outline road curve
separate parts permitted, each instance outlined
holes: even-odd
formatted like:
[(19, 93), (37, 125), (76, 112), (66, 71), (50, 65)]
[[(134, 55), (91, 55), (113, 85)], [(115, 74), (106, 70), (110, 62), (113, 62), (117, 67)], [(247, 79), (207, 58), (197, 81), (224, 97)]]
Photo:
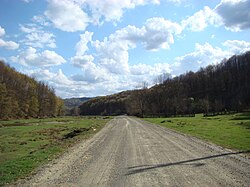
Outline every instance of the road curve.
[(250, 186), (250, 162), (249, 158), (242, 156), (242, 152), (233, 152), (186, 135), (180, 134), (159, 126), (150, 124), (139, 119), (125, 116), (121, 116), (112, 120), (99, 132), (94, 137), (75, 146), (69, 150), (70, 151), (40, 170), (30, 179), (18, 184), (21, 186), (82, 186), (86, 187), (91, 186), (114, 187), (147, 186), (178, 186), (187, 187), (226, 186)]

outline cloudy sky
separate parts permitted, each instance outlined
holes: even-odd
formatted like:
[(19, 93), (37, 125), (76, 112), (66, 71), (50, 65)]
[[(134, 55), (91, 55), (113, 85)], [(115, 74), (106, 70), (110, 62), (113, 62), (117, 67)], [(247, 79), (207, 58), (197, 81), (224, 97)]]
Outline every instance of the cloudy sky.
[(57, 95), (66, 98), (70, 97), (106, 95), (129, 89), (133, 89), (142, 82), (147, 81), (151, 86), (156, 77), (164, 73), (170, 73), (173, 77), (190, 70), (195, 71), (210, 64), (215, 64), (234, 54), (240, 54), (250, 49), (250, 0), (45, 0), (0, 0), (0, 58), (19, 71), (35, 78), (46, 82), (56, 90)]

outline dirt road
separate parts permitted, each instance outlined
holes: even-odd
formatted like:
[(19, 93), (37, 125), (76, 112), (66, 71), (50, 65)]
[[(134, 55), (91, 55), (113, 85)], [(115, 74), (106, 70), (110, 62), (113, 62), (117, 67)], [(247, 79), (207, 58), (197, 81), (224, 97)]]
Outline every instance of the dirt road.
[(60, 158), (51, 163), (42, 169), (31, 179), (19, 185), (24, 186), (82, 186), (86, 187), (91, 186), (115, 186), (119, 187), (144, 186), (188, 186), (192, 187), (217, 186), (250, 186), (250, 160), (242, 155), (242, 153), (228, 150), (204, 142), (200, 140), (171, 131), (162, 127), (144, 122), (138, 119), (124, 116), (125, 117), (118, 117), (109, 122), (103, 129), (92, 138), (75, 146)]

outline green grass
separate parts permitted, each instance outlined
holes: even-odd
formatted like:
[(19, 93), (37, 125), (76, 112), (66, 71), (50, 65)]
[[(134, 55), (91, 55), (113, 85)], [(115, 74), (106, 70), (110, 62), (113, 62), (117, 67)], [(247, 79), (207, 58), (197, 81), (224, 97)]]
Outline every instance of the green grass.
[[(10, 183), (20, 178), (22, 178), (30, 174), (36, 168), (61, 154), (67, 148), (80, 140), (88, 138), (101, 129), (107, 122), (111, 118), (95, 117), (66, 117), (62, 118), (40, 119), (0, 121), (0, 186)], [(80, 128), (82, 132), (71, 138), (66, 138), (66, 135)]]
[(200, 113), (194, 117), (169, 118), (146, 118), (142, 119), (153, 123), (158, 124), (165, 127), (206, 140), (222, 146), (228, 148), (239, 150), (250, 150), (250, 113), (237, 113), (239, 114), (227, 115), (223, 115), (211, 117), (203, 117)]

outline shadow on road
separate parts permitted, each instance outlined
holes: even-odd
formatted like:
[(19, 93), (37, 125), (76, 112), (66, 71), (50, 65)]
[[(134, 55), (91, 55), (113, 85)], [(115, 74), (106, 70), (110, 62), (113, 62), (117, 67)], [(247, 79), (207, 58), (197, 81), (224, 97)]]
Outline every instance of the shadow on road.
[(171, 166), (182, 165), (192, 165), (195, 167), (199, 167), (205, 165), (205, 163), (191, 163), (193, 162), (205, 160), (210, 159), (227, 156), (231, 155), (235, 155), (245, 153), (250, 153), (250, 150), (245, 151), (233, 152), (219, 154), (215, 155), (213, 155), (205, 157), (198, 158), (187, 160), (176, 162), (171, 163), (167, 163), (152, 165), (143, 165), (130, 167), (126, 168), (129, 170), (126, 175), (131, 175), (143, 172), (154, 169), (159, 168)]

